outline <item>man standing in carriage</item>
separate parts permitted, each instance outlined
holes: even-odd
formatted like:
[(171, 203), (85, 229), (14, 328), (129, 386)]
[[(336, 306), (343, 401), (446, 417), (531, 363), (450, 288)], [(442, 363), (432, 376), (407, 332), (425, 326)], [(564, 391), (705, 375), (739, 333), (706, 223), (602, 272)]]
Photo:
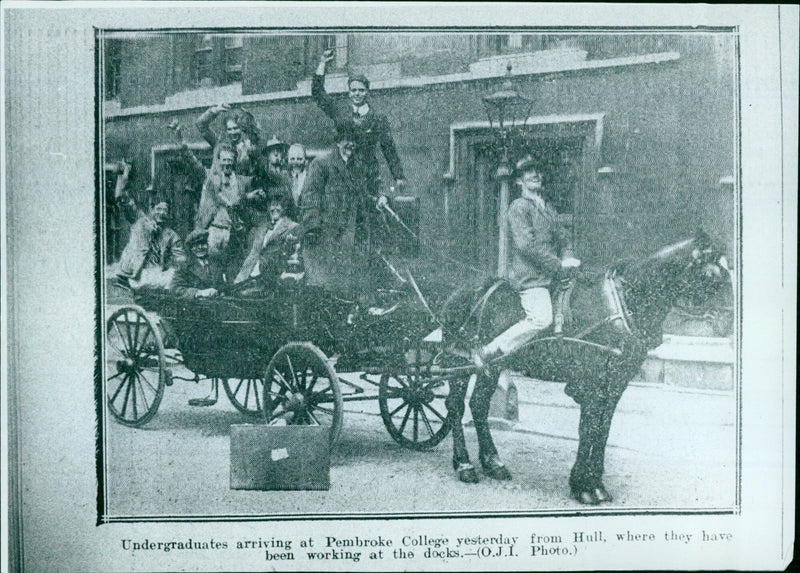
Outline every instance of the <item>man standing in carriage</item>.
[(521, 196), (512, 202), (506, 214), (506, 221), (511, 241), (511, 258), (507, 278), (519, 296), (525, 317), (473, 353), (473, 362), (481, 367), (517, 350), (534, 338), (553, 323), (553, 310), (549, 288), (553, 282), (581, 264), (573, 255), (569, 233), (559, 223), (554, 209), (546, 203), (542, 195), (543, 185), (542, 171), (533, 157), (528, 155), (517, 163), (516, 169), (522, 190)]
[(305, 184), (301, 206), (301, 218), (306, 285), (324, 290), (348, 300), (354, 299), (361, 305), (368, 305), (374, 302), (374, 277), (376, 265), (370, 263), (373, 256), (370, 237), (370, 226), (378, 211), (379, 201), (371, 195), (363, 184), (363, 165), (355, 160), (357, 132), (350, 121), (336, 124), (334, 148), (328, 156), (316, 158), (311, 164)]
[[(326, 50), (322, 55), (312, 82), (312, 97), (323, 112), (337, 124), (350, 124), (353, 129), (355, 148), (354, 161), (362, 165), (362, 171), (367, 191), (372, 196), (379, 197), (379, 164), (375, 148), (379, 146), (395, 182), (394, 187), (400, 190), (405, 184), (405, 178), (401, 161), (396, 149), (387, 117), (373, 110), (369, 100), (369, 80), (361, 74), (348, 77), (348, 102), (336, 102), (326, 92), (324, 87), (326, 67), (335, 57), (335, 50)], [(381, 202), (385, 204), (386, 198), (382, 196)]]

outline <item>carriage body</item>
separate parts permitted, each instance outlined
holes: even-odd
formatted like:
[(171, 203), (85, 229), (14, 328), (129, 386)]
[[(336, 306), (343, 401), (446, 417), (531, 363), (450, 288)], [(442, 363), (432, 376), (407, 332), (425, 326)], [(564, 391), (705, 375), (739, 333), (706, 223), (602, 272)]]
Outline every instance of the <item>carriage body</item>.
[[(289, 423), (330, 425), (332, 442), (341, 428), (343, 401), (378, 400), (383, 421), (393, 438), (405, 446), (424, 450), (437, 444), (450, 430), (444, 414), (447, 380), (430, 380), (429, 368), (436, 349), (423, 347), (422, 337), (433, 328), (431, 315), (406, 291), (381, 291), (386, 308), (377, 314), (362, 308), (354, 317), (354, 304), (323, 293), (297, 288), (282, 288), (259, 298), (225, 296), (208, 299), (185, 299), (168, 292), (141, 292), (134, 295), (135, 306), (125, 306), (113, 312), (107, 323), (108, 346), (106, 361), (107, 394), (110, 411), (121, 424), (137, 427), (146, 424), (156, 412), (166, 386), (176, 379), (192, 380), (211, 379), (214, 398), (189, 401), (192, 406), (214, 405), (220, 382), (235, 408), (254, 419), (269, 422), (282, 417)], [(359, 373), (359, 383), (339, 378), (337, 373)], [(181, 367), (191, 372), (193, 379), (178, 376)], [(367, 384), (377, 388), (378, 394), (368, 392)], [(128, 345), (139, 348), (129, 353)]]

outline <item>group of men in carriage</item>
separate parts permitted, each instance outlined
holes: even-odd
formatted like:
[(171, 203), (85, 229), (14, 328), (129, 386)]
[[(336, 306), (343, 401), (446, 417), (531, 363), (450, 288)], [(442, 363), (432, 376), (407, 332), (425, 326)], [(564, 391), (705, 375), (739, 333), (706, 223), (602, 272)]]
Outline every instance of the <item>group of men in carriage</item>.
[[(170, 124), (180, 141), (183, 160), (203, 181), (191, 231), (181, 238), (168, 224), (170, 201), (156, 192), (149, 196), (149, 208), (131, 227), (130, 238), (120, 257), (117, 277), (133, 288), (167, 289), (180, 296), (197, 298), (214, 297), (234, 287), (239, 293), (264, 293), (274, 290), (287, 261), (304, 262), (305, 283), (347, 297), (369, 300), (372, 292), (372, 230), (376, 218), (389, 203), (379, 184), (378, 146), (389, 166), (397, 189), (405, 184), (403, 170), (386, 117), (374, 111), (369, 102), (369, 80), (363, 76), (349, 77), (349, 101), (337, 102), (324, 89), (326, 65), (334, 58), (332, 50), (322, 54), (311, 89), (314, 101), (334, 123), (335, 145), (330, 153), (308, 162), (302, 144), (287, 145), (275, 138), (261, 146), (257, 124), (249, 112), (222, 104), (207, 110), (195, 123), (201, 135), (213, 148), (212, 166), (207, 169), (193, 153), (178, 123)], [(217, 135), (210, 124), (223, 113), (225, 132)], [(127, 168), (121, 173), (117, 187), (118, 197), (128, 175)]]
[[(263, 293), (275, 290), (288, 259), (303, 260), (305, 284), (369, 305), (374, 302), (376, 260), (372, 235), (377, 218), (389, 201), (380, 188), (377, 150), (381, 151), (399, 189), (406, 182), (387, 118), (373, 109), (369, 100), (369, 80), (362, 75), (348, 77), (348, 101), (336, 101), (324, 89), (326, 67), (335, 55), (330, 50), (322, 54), (312, 82), (312, 98), (334, 124), (335, 144), (329, 155), (315, 158), (306, 169), (305, 150), (301, 144), (287, 145), (274, 138), (260, 147), (258, 129), (252, 114), (222, 104), (209, 109), (195, 122), (199, 132), (214, 150), (211, 168), (205, 168), (189, 147), (177, 122), (170, 125), (180, 139), (184, 159), (204, 180), (192, 231), (182, 240), (167, 224), (169, 202), (155, 194), (150, 210), (135, 223), (119, 264), (119, 276), (134, 288), (165, 288), (179, 296), (196, 298), (215, 297), (235, 285), (240, 293)], [(551, 282), (581, 264), (572, 255), (569, 236), (559, 224), (555, 211), (543, 198), (542, 168), (528, 155), (516, 164), (521, 193), (505, 214), (512, 248), (508, 279), (518, 293), (526, 317), (485, 346), (473, 349), (471, 358), (478, 366), (510, 353), (550, 326), (553, 316), (549, 288)], [(224, 113), (225, 132), (217, 135), (210, 126), (213, 120)], [(283, 170), (288, 150), (289, 173)]]

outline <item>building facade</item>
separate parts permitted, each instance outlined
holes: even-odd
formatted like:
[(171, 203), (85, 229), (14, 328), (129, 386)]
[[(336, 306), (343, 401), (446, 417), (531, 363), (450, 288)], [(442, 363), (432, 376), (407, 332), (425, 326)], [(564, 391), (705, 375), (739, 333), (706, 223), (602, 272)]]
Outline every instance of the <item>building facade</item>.
[[(365, 73), (370, 79), (373, 106), (388, 117), (408, 181), (405, 193), (419, 197), (422, 256), (417, 257), (418, 272), (430, 282), (473, 279), (476, 269), (491, 273), (496, 268), (500, 213), (495, 132), (486, 115), (482, 97), (502, 88), (510, 64), (513, 89), (533, 102), (511, 157), (530, 152), (542, 157), (547, 165), (547, 185), (565, 223), (571, 227), (577, 254), (589, 265), (604, 265), (620, 257), (641, 256), (704, 229), (733, 255), (737, 161), (736, 36), (728, 32), (570, 33), (365, 33), (307, 34), (195, 32), (101, 36), (105, 160), (109, 162), (125, 158), (137, 163), (132, 188), (142, 191), (167, 165), (176, 145), (167, 124), (177, 118), (201, 153), (208, 153), (192, 123), (207, 107), (223, 102), (249, 110), (255, 117), (266, 140), (274, 135), (319, 151), (332, 145), (332, 124), (310, 98), (310, 80), (323, 49), (337, 51), (325, 84), (329, 92), (345, 98), (347, 73)], [(384, 188), (391, 182), (387, 168), (383, 171)], [(518, 192), (512, 183), (511, 200)]]

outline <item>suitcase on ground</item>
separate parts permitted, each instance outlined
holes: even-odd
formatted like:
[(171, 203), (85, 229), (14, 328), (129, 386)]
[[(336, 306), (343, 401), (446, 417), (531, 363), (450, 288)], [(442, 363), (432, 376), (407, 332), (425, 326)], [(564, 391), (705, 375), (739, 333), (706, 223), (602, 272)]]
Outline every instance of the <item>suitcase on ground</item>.
[(329, 428), (321, 426), (303, 426), (299, 425), (277, 426), (243, 424), (231, 426), (231, 453), (230, 489), (259, 490), (328, 490), (330, 486), (330, 451)]

